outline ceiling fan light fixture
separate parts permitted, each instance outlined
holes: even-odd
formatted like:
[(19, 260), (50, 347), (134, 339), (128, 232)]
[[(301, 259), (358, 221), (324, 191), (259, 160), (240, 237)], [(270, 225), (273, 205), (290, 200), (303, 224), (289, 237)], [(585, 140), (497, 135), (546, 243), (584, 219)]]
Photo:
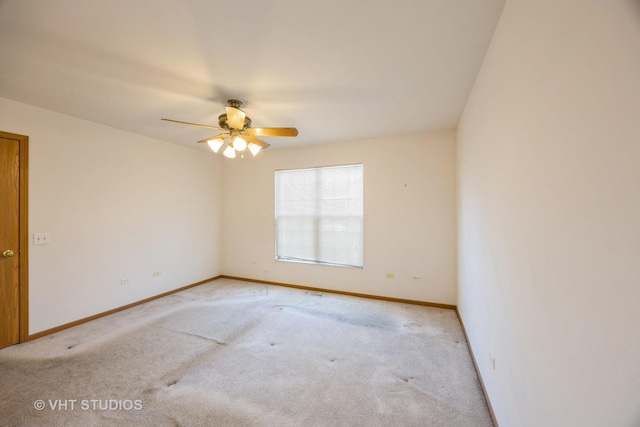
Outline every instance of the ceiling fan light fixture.
[(232, 145), (235, 150), (239, 152), (240, 152), (244, 151), (247, 147), (247, 142), (240, 136), (235, 136), (233, 140)]
[(230, 99), (226, 108), (226, 113), (221, 114), (218, 118), (218, 126), (214, 126), (164, 118), (160, 120), (210, 129), (214, 129), (227, 132), (197, 141), (199, 143), (207, 143), (211, 149), (216, 153), (222, 152), (223, 155), (228, 158), (235, 158), (237, 153), (241, 153), (239, 157), (243, 158), (243, 152), (248, 148), (254, 157), (263, 149), (270, 147), (270, 144), (259, 138), (262, 137), (272, 137), (276, 136), (293, 137), (298, 136), (298, 130), (293, 127), (252, 127), (252, 121), (241, 108), (242, 102), (234, 99)]
[(248, 144), (248, 148), (254, 157), (260, 152), (261, 148), (260, 146), (252, 142)]
[(224, 144), (224, 138), (215, 138), (207, 141), (208, 145), (212, 149), (216, 154)]
[(224, 150), (223, 155), (228, 158), (235, 158), (236, 156), (236, 152), (232, 146), (230, 145)]

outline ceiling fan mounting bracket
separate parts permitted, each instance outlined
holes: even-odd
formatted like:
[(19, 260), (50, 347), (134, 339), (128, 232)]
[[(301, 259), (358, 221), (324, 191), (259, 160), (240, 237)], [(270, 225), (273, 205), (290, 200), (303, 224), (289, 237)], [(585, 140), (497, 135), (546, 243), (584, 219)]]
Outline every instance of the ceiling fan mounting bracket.
[(228, 100), (228, 106), (236, 108), (240, 109), (239, 108), (241, 107), (242, 103), (241, 101), (235, 99), (232, 99)]

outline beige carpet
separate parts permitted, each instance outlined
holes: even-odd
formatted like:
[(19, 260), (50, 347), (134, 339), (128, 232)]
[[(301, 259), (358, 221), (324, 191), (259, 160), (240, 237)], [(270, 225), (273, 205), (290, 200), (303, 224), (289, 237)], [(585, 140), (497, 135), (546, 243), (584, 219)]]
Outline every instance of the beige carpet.
[(480, 427), (493, 425), (460, 326), (454, 311), (221, 279), (38, 340), (0, 350), (0, 424), (4, 426), (134, 426), (457, 426)]

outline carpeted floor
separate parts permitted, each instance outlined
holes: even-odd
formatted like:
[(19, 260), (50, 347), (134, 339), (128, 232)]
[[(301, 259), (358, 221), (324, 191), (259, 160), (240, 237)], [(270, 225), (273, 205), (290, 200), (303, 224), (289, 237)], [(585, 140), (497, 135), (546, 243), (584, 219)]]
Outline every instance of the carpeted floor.
[(0, 350), (0, 424), (4, 426), (136, 426), (463, 426), (474, 427), (493, 426), (455, 311), (221, 279), (40, 339)]

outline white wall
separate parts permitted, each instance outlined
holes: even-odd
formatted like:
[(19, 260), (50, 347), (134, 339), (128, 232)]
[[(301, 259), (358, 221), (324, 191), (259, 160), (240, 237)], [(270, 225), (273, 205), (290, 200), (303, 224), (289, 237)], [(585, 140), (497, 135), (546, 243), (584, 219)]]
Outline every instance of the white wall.
[[(640, 185), (640, 13), (636, 2), (624, 0), (508, 0), (458, 129), (459, 207), (459, 309), (501, 427), (634, 426), (640, 425)], [(490, 353), (495, 357), (495, 371), (491, 366)]]
[[(229, 275), (374, 295), (451, 304), (456, 302), (455, 141), (455, 133), (451, 131), (309, 147), (262, 151), (256, 158), (224, 160), (223, 224), (222, 228), (223, 244), (222, 270)], [(364, 269), (313, 265), (274, 261), (274, 170), (354, 163), (364, 163)], [(386, 279), (385, 272), (395, 272), (395, 279)], [(422, 281), (413, 281), (415, 275), (422, 275)]]
[[(34, 333), (152, 296), (220, 274), (221, 167), (219, 158), (211, 154), (149, 138), (0, 98), (0, 130), (29, 136), (29, 232), (51, 232), (51, 243), (47, 245), (30, 245), (29, 268), (30, 333)], [(120, 284), (120, 278), (131, 278), (129, 286)], [(162, 271), (162, 276), (152, 278), (152, 271)]]

